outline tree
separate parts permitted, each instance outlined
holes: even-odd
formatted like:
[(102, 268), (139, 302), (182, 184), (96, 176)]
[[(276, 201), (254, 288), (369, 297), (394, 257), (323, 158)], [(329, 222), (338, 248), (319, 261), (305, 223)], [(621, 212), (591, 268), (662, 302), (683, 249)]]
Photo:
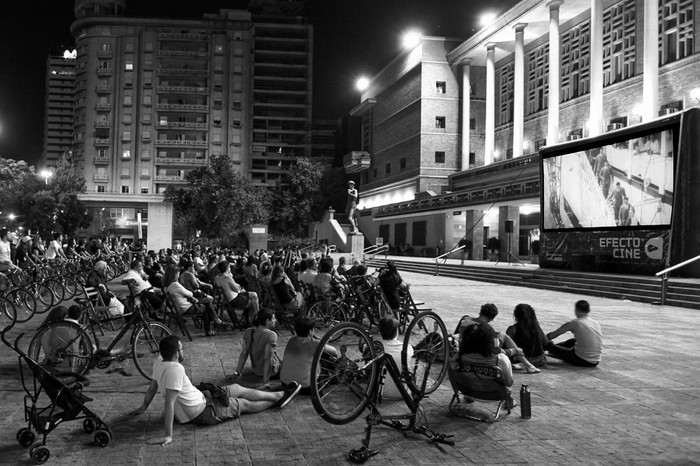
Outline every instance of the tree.
[(166, 191), (166, 200), (173, 203), (177, 222), (187, 230), (188, 236), (192, 236), (195, 231), (204, 230), (208, 236), (221, 238), (229, 241), (235, 238), (247, 227), (253, 224), (267, 223), (269, 215), (270, 196), (266, 189), (254, 186), (249, 179), (237, 172), (227, 155), (214, 155), (208, 166), (194, 170), (187, 175), (188, 185), (180, 187), (169, 187)]
[(9, 159), (0, 158), (0, 210), (6, 213), (10, 213), (21, 214), (21, 205), (30, 193), (35, 193), (43, 188), (43, 182), (39, 180), (34, 171), (34, 168), (26, 164), (26, 162)]
[(71, 152), (60, 158), (56, 166), (50, 179), (49, 184), (51, 190), (57, 198), (62, 194), (72, 193), (79, 194), (84, 193), (86, 189), (86, 183), (81, 171), (78, 167), (74, 165)]
[(58, 197), (58, 202), (56, 208), (57, 213), (56, 218), (56, 222), (59, 231), (65, 234), (72, 235), (80, 228), (87, 228), (91, 222), (91, 218), (83, 202), (80, 201), (75, 193), (61, 193)]

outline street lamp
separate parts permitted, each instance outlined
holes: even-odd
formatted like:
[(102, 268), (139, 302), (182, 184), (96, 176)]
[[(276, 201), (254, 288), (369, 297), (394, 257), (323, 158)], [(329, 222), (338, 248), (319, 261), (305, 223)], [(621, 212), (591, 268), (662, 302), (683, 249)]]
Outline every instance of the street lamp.
[(356, 82), (356, 89), (361, 92), (365, 90), (369, 87), (370, 83), (370, 82), (369, 78), (363, 76), (359, 78), (358, 78)]
[(41, 177), (43, 177), (45, 180), (45, 184), (48, 185), (48, 181), (53, 175), (53, 173), (49, 170), (45, 170), (47, 169), (43, 170), (39, 173)]
[(418, 44), (419, 46), (422, 36), (421, 32), (414, 30), (412, 30), (405, 32), (402, 38), (402, 42), (403, 48), (409, 50), (415, 48)]

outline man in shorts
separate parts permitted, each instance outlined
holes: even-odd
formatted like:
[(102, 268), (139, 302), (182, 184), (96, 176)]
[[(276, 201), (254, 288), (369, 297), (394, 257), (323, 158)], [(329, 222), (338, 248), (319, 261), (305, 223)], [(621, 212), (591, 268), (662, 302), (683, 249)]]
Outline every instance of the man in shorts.
[(164, 446), (173, 442), (173, 421), (183, 424), (190, 423), (201, 425), (210, 425), (236, 418), (243, 414), (259, 412), (276, 407), (284, 408), (298, 393), (302, 386), (293, 381), (284, 391), (270, 392), (247, 388), (234, 384), (223, 387), (228, 398), (227, 403), (221, 402), (219, 398), (212, 399), (211, 395), (203, 393), (192, 384), (182, 365), (184, 349), (178, 337), (173, 334), (162, 339), (159, 344), (160, 356), (153, 363), (153, 378), (140, 407), (130, 413), (132, 415), (139, 415), (147, 410), (156, 393), (160, 392), (165, 397), (164, 418), (165, 437), (149, 441), (148, 443)]

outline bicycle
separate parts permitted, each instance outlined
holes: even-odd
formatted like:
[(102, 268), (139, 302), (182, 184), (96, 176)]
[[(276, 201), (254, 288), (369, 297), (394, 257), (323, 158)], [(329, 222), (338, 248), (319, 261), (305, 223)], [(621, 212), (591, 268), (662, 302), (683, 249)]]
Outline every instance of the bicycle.
[[(329, 330), (321, 340), (314, 355), (311, 368), (311, 390), (313, 407), (323, 419), (333, 424), (345, 424), (353, 421), (367, 408), (369, 412), (366, 418), (365, 436), (361, 448), (351, 450), (349, 456), (351, 462), (362, 463), (379, 452), (369, 448), (372, 426), (383, 425), (405, 432), (414, 432), (425, 436), (434, 443), (454, 445), (447, 435), (434, 432), (421, 419), (420, 401), (427, 395), (435, 391), (443, 381), (448, 368), (450, 349), (447, 331), (443, 322), (438, 315), (429, 310), (418, 314), (410, 323), (405, 334), (402, 354), (401, 371), (392, 356), (384, 353), (381, 342), (373, 341), (367, 331), (359, 324), (350, 322), (342, 323)], [(392, 414), (385, 417), (378, 410), (380, 384), (380, 376), (383, 371), (393, 380), (410, 412), (406, 414)], [(335, 355), (325, 350), (328, 344), (336, 349)], [(408, 346), (413, 347), (413, 357), (408, 357)]]
[(383, 292), (376, 279), (377, 271), (371, 275), (351, 277), (348, 278), (348, 293), (344, 301), (338, 304), (342, 309), (348, 320), (366, 326), (369, 331), (373, 326), (376, 327), (381, 318), (394, 315)]
[[(74, 372), (83, 375), (93, 368), (106, 369), (114, 361), (125, 361), (131, 357), (137, 369), (146, 379), (151, 380), (152, 364), (159, 354), (159, 343), (162, 338), (171, 334), (170, 329), (161, 323), (151, 322), (139, 306), (133, 304), (131, 315), (126, 323), (106, 348), (102, 348), (91, 318), (85, 326), (70, 320), (54, 322), (39, 330), (30, 342), (28, 353), (31, 358), (51, 370)], [(119, 341), (131, 330), (129, 345), (130, 349), (126, 351), (122, 348), (117, 348)], [(123, 319), (123, 315), (102, 320)]]
[(13, 305), (12, 307), (4, 306), (2, 311), (7, 318), (18, 323), (24, 323), (31, 319), (36, 311), (37, 305), (35, 296), (30, 292), (23, 288), (14, 287), (11, 280), (4, 274), (0, 272), (0, 296), (10, 301)]

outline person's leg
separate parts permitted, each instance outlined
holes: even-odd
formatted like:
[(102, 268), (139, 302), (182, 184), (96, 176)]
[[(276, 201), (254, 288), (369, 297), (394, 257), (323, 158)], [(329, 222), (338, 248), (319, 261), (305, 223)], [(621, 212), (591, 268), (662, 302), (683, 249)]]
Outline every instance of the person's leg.
[(541, 371), (535, 367), (531, 362), (527, 360), (522, 349), (518, 348), (517, 346), (510, 336), (504, 333), (499, 333), (498, 338), (501, 344), (501, 347), (507, 350), (506, 354), (522, 364), (528, 373), (538, 373)]
[(244, 387), (238, 384), (232, 384), (224, 387), (228, 392), (230, 397), (249, 401), (270, 402), (273, 404), (280, 400), (284, 394), (284, 391), (265, 391)]
[(242, 398), (238, 400), (239, 404), (239, 414), (249, 414), (261, 412), (269, 409), (273, 407), (277, 404), (277, 401), (252, 401)]

